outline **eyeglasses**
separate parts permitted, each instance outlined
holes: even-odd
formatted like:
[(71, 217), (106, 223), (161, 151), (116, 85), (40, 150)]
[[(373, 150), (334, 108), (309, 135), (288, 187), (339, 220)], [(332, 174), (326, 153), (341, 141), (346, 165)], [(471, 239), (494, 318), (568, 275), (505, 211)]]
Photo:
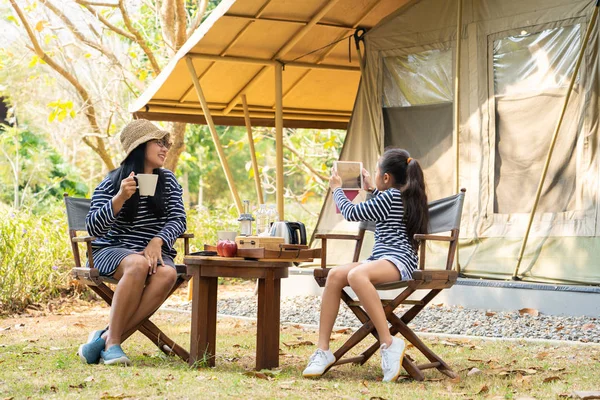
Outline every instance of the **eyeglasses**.
[(157, 144), (159, 147), (163, 148), (170, 149), (171, 145), (171, 143), (164, 139), (154, 139), (149, 142)]

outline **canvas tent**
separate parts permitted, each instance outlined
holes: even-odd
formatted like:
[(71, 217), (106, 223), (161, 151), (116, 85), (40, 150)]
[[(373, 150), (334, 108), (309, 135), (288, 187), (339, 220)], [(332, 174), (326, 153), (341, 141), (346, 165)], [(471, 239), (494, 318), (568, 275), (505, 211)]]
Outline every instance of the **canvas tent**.
[[(571, 81), (573, 88), (550, 162), (518, 273), (519, 278), (526, 280), (600, 285), (600, 232), (599, 225), (598, 94), (599, 90), (598, 23), (592, 25), (588, 42), (584, 41), (588, 26), (597, 5), (595, 0), (462, 0), (460, 16), (458, 1), (436, 0), (411, 1), (387, 17), (365, 35), (365, 64), (341, 159), (363, 161), (373, 172), (378, 157), (385, 146), (394, 145), (408, 149), (424, 168), (431, 200), (455, 192), (456, 152), (458, 148), (458, 184), (468, 189), (462, 221), (459, 260), (461, 271), (465, 276), (504, 279), (513, 276), (548, 151)], [(356, 231), (356, 225), (343, 221), (328, 197), (317, 227), (318, 232)], [(587, 43), (579, 71), (572, 80), (582, 44)], [(459, 115), (457, 142), (453, 141), (454, 118)], [(337, 260), (343, 260), (346, 250), (340, 245)], [(457, 21), (461, 21), (460, 42), (457, 47)], [(460, 99), (455, 113), (453, 108), (456, 97)], [(455, 75), (458, 80), (458, 97), (455, 88)]]
[[(250, 143), (252, 141), (250, 126), (274, 126), (276, 130), (277, 152), (277, 203), (279, 214), (283, 216), (283, 127), (320, 128), (346, 128), (361, 75), (357, 55), (352, 49), (350, 39), (358, 27), (370, 28), (409, 0), (222, 0), (147, 89), (129, 108), (135, 117), (156, 120), (209, 124), (233, 198), (240, 211), (242, 206), (213, 125), (236, 125), (248, 127)], [(257, 166), (254, 162), (255, 176), (258, 177)], [(257, 182), (257, 193), (261, 189)]]

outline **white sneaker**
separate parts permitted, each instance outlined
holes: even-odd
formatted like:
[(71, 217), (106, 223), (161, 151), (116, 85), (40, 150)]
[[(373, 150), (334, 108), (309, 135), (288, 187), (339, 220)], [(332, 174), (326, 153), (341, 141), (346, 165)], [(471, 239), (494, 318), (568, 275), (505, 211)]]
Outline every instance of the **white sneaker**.
[(336, 361), (335, 357), (331, 351), (329, 350), (324, 351), (318, 348), (310, 357), (309, 362), (307, 366), (303, 372), (303, 377), (317, 377), (323, 375), (326, 369), (332, 365)]
[(381, 354), (381, 363), (384, 376), (382, 381), (385, 382), (396, 381), (400, 374), (402, 366), (402, 362), (405, 351), (405, 341), (396, 337), (392, 337), (392, 344), (388, 347), (384, 344), (380, 346)]

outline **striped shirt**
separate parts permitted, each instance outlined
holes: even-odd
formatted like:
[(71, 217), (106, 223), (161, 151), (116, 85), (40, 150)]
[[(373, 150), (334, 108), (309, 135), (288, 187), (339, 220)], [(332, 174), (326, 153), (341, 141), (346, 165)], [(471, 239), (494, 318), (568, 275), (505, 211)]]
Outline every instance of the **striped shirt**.
[(163, 169), (165, 180), (165, 188), (163, 194), (166, 206), (166, 213), (158, 219), (149, 207), (149, 196), (140, 196), (137, 214), (132, 222), (125, 221), (121, 211), (114, 216), (111, 199), (117, 194), (119, 188), (114, 188), (108, 176), (103, 180), (95, 190), (92, 198), (90, 210), (86, 218), (86, 226), (89, 234), (98, 237), (92, 244), (93, 248), (116, 247), (126, 248), (136, 251), (143, 251), (151, 239), (159, 236), (163, 241), (162, 252), (174, 258), (177, 253), (173, 246), (176, 239), (186, 231), (186, 215), (182, 199), (182, 188), (171, 171)]
[(374, 198), (358, 204), (351, 203), (340, 187), (334, 191), (334, 199), (344, 218), (349, 221), (376, 221), (375, 242), (372, 253), (367, 260), (391, 259), (397, 267), (404, 267), (409, 274), (417, 268), (418, 256), (414, 250), (408, 238), (405, 224), (403, 220), (404, 211), (401, 191), (393, 187), (380, 193), (376, 188), (373, 192)]

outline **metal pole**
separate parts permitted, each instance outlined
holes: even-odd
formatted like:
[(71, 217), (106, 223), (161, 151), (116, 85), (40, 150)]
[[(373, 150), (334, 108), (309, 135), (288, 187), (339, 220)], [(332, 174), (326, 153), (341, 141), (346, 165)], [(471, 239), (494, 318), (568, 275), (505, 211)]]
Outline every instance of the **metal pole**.
[(518, 279), (518, 272), (523, 256), (534, 217), (536, 212), (544, 182), (546, 177), (556, 141), (559, 133), (573, 88), (580, 68), (589, 39), (597, 18), (600, 1), (598, 1), (595, 7), (584, 37), (574, 71), (568, 88), (563, 107), (560, 114), (557, 124), (552, 137), (546, 160), (538, 186), (533, 206), (518, 257), (516, 266), (512, 277), (513, 281)]
[[(459, 156), (460, 152), (459, 143), (460, 121), (460, 83), (461, 61), (462, 31), (462, 0), (458, 0), (456, 45), (455, 64), (454, 95), (454, 102), (453, 107), (454, 117), (453, 146), (455, 150), (455, 189), (454, 193), (459, 193)], [(456, 269), (459, 274), (460, 272), (459, 253), (459, 244), (457, 239), (457, 247), (455, 257)]]
[(186, 56), (186, 61), (190, 75), (202, 107), (203, 112), (217, 150), (222, 167), (225, 173), (227, 182), (239, 213), (243, 212), (242, 203), (236, 189), (230, 169), (228, 165), (226, 157), (223, 150), (208, 106), (198, 79), (196, 71), (191, 58)]
[(275, 96), (276, 100), (275, 119), (276, 147), (276, 188), (277, 194), (276, 198), (277, 208), (281, 220), (285, 220), (284, 211), (284, 190), (283, 151), (283, 124), (282, 83), (282, 65), (278, 63), (275, 67)]
[(253, 137), (252, 129), (246, 96), (245, 94), (241, 95), (243, 106), (245, 123), (247, 131), (250, 152), (253, 170), (254, 172), (254, 178), (257, 196), (258, 198), (258, 204), (263, 204), (264, 200), (257, 161)]

